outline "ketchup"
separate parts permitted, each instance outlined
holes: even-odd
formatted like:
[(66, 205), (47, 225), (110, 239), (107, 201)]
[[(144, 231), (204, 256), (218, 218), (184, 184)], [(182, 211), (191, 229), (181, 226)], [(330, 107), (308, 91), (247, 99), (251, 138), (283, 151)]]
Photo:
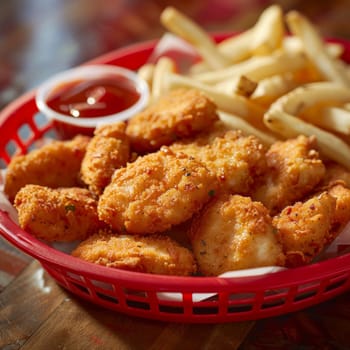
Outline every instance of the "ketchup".
[(55, 91), (48, 98), (47, 105), (57, 112), (76, 118), (93, 118), (105, 116), (120, 112), (130, 107), (137, 102), (140, 96), (135, 87), (126, 79), (120, 76), (116, 78), (106, 77), (86, 81), (82, 80), (73, 81), (57, 87)]

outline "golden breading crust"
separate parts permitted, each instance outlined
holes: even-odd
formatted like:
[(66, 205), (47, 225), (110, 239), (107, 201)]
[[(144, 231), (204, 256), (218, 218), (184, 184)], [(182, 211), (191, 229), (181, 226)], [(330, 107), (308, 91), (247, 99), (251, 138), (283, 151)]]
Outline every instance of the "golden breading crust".
[(332, 162), (327, 162), (326, 164), (325, 162), (326, 170), (325, 175), (319, 187), (322, 188), (326, 188), (332, 185), (332, 183), (336, 182), (340, 180), (343, 181), (344, 186), (348, 188), (350, 188), (350, 172), (345, 168), (339, 164)]
[(249, 197), (245, 197), (238, 195), (226, 196), (228, 195), (220, 195), (208, 204), (205, 208), (193, 221), (190, 232), (190, 238), (192, 242), (193, 250), (201, 273), (207, 276), (218, 275), (225, 272), (234, 270), (257, 267), (275, 265), (284, 266), (284, 257), (281, 246), (276, 237), (272, 225), (272, 220), (266, 208), (260, 203), (252, 201)]
[[(241, 132), (235, 131), (228, 131), (221, 136), (210, 139), (210, 135), (200, 137), (189, 143), (185, 142), (175, 143), (169, 147), (176, 152), (183, 152), (199, 160), (215, 173), (221, 189), (232, 194), (248, 194), (253, 184), (255, 178), (259, 176), (266, 171), (267, 167), (265, 156), (266, 150), (263, 144), (254, 136), (243, 136)], [(206, 145), (206, 141), (211, 142)]]
[(271, 146), (266, 155), (268, 170), (264, 179), (264, 183), (253, 192), (252, 196), (253, 200), (260, 201), (270, 210), (273, 216), (285, 207), (303, 198), (315, 188), (322, 179), (325, 173), (325, 167), (316, 150), (316, 139), (312, 137), (299, 136), (296, 138), (284, 141), (277, 142)]
[(203, 130), (208, 130), (218, 118), (216, 111), (216, 105), (201, 92), (194, 89), (177, 89), (162, 97), (143, 111), (129, 120), (126, 132), (131, 140), (132, 148), (138, 152), (143, 153), (157, 150), (163, 145), (168, 145), (172, 143), (177, 139), (192, 136)]
[(164, 231), (175, 225), (187, 220), (207, 202), (216, 188), (215, 175), (202, 164), (192, 158), (180, 153), (176, 154), (164, 146), (161, 150), (136, 159), (133, 163), (129, 163), (125, 168), (118, 169), (114, 174), (111, 182), (105, 189), (99, 200), (98, 209), (100, 219), (106, 222), (115, 230), (119, 232), (127, 232), (135, 234), (148, 234)]
[(48, 241), (59, 241), (66, 242), (83, 239), (96, 232), (101, 228), (106, 226), (98, 219), (97, 210), (97, 201), (87, 189), (77, 188), (70, 188), (52, 189), (38, 185), (26, 185), (17, 194), (15, 198), (15, 206), (18, 211), (19, 223), (20, 227), (38, 238)]
[(104, 188), (108, 185), (115, 170), (123, 166), (125, 166), (130, 156), (130, 147), (129, 140), (125, 133), (126, 124), (123, 122), (119, 122), (114, 124), (100, 127), (95, 130), (94, 136), (88, 144), (86, 153), (81, 166), (81, 178), (89, 187), (90, 191), (98, 195), (102, 193)]
[(79, 178), (79, 174), (82, 160), (85, 154), (87, 145), (91, 138), (84, 136), (77, 136), (69, 141), (55, 141), (25, 155), (15, 156), (7, 168), (4, 191), (12, 203), (18, 190), (27, 184), (36, 184), (53, 188), (62, 187), (68, 187), (79, 186), (80, 182)]
[(336, 206), (334, 216), (332, 221), (332, 225), (330, 241), (329, 244), (337, 236), (350, 220), (350, 189), (346, 187), (346, 184), (341, 180), (337, 182), (334, 182), (332, 186), (328, 190), (329, 194), (336, 199)]
[(286, 207), (281, 213), (273, 218), (273, 224), (277, 230), (277, 235), (282, 244), (283, 250), (286, 256), (286, 266), (291, 267), (301, 266), (311, 262), (313, 258), (321, 252), (332, 236), (331, 229), (331, 225), (333, 221), (336, 205), (336, 199), (326, 192), (323, 193), (310, 199), (305, 202), (298, 202), (291, 206)]
[(139, 272), (168, 275), (179, 275), (184, 276), (193, 275), (196, 271), (196, 264), (192, 253), (188, 249), (181, 246), (167, 236), (163, 235), (142, 236), (132, 235), (117, 235), (105, 232), (101, 232), (90, 237), (81, 243), (71, 254), (74, 256), (90, 262), (110, 267)]

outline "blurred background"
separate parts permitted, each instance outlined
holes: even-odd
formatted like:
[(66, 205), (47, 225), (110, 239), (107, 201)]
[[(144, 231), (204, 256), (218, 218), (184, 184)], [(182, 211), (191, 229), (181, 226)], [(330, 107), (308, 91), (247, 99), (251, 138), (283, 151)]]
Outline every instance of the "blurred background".
[(173, 5), (210, 31), (241, 31), (253, 25), (264, 8), (273, 3), (280, 4), (285, 11), (296, 9), (302, 12), (316, 24), (324, 36), (350, 39), (350, 25), (349, 20), (350, 0), (319, 0), (315, 1), (293, 0), (278, 1), (256, 0), (180, 0), (174, 1), (156, 0), (7, 0), (0, 0), (0, 109), (26, 91), (36, 86), (54, 73), (79, 64), (107, 52), (129, 44), (160, 37), (165, 31), (159, 22), (160, 13), (167, 5)]

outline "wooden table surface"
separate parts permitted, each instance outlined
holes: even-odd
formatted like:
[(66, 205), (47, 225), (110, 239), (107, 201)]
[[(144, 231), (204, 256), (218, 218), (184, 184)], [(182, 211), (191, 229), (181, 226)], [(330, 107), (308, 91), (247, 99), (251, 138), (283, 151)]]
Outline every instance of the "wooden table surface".
[[(135, 318), (100, 308), (78, 298), (61, 288), (43, 269), (39, 263), (12, 246), (0, 237), (0, 349), (6, 350), (23, 349), (122, 349), (342, 349), (350, 349), (350, 292), (314, 307), (288, 315), (263, 320), (211, 325), (167, 323)], [(161, 36), (164, 30), (158, 22), (160, 11), (172, 1), (74, 0), (13, 0), (0, 2), (0, 108), (56, 72), (74, 66), (99, 55), (127, 44)], [(250, 1), (209, 0), (205, 1), (181, 1), (173, 2), (180, 9), (196, 19), (209, 30), (242, 30), (252, 25), (263, 7), (271, 2), (262, 0)], [(325, 35), (342, 37), (350, 39), (350, 26), (348, 22), (349, 1), (291, 1), (281, 1), (285, 9), (296, 8), (302, 10), (318, 24)]]

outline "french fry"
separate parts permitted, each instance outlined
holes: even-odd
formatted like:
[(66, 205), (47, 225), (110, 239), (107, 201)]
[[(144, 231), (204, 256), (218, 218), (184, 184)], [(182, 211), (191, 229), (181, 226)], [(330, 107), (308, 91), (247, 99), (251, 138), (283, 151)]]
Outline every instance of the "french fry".
[(189, 18), (172, 7), (167, 7), (161, 14), (160, 20), (165, 27), (169, 30), (194, 46), (208, 65), (213, 68), (221, 68), (230, 64), (229, 60), (219, 52), (214, 41), (212, 39), (202, 28)]
[(251, 50), (253, 55), (266, 55), (271, 53), (282, 46), (283, 38), (285, 34), (285, 30), (283, 17), (283, 13), (281, 7), (277, 5), (272, 5), (263, 11), (254, 27), (254, 34), (252, 38), (251, 45)]
[(259, 82), (255, 90), (251, 96), (251, 100), (256, 102), (260, 104), (268, 106), (280, 97), (289, 92), (298, 86), (298, 84), (295, 80), (292, 74), (287, 73), (280, 75), (275, 75), (264, 79)]
[(302, 118), (309, 122), (310, 122), (325, 129), (347, 135), (350, 135), (350, 111), (339, 107), (328, 106), (323, 108), (316, 108), (316, 110), (309, 111), (302, 114)]
[(218, 70), (194, 75), (193, 78), (201, 82), (209, 84), (215, 84), (229, 79), (233, 79), (241, 75), (244, 75), (252, 80), (258, 81), (267, 77), (288, 72), (292, 72), (302, 68), (305, 66), (306, 62), (305, 56), (301, 53), (295, 53), (279, 52), (272, 55), (266, 56), (253, 57), (240, 63)]
[(349, 102), (350, 100), (350, 90), (340, 84), (329, 82), (320, 82), (314, 83), (306, 84), (293, 90), (287, 94), (284, 95), (272, 104), (268, 112), (273, 112), (276, 110), (280, 110), (292, 115), (297, 115), (304, 109), (310, 106), (326, 101), (339, 104)]
[(168, 89), (180, 88), (194, 88), (203, 92), (216, 103), (218, 109), (234, 114), (244, 119), (256, 127), (265, 129), (262, 119), (265, 109), (256, 104), (255, 104), (245, 97), (235, 94), (229, 95), (215, 90), (215, 88), (178, 74), (171, 73), (167, 73), (164, 80)]
[[(251, 42), (254, 30), (250, 29), (238, 35), (235, 35), (228, 38), (217, 44), (217, 48), (221, 54), (226, 56), (229, 60), (230, 64), (234, 64), (250, 57), (251, 53)], [(206, 72), (212, 70), (206, 62), (202, 61), (193, 65), (190, 69), (189, 72), (191, 75)]]
[(269, 110), (264, 116), (264, 122), (269, 129), (281, 135), (286, 138), (293, 138), (299, 135), (316, 136), (318, 142), (318, 146), (321, 152), (328, 158), (341, 164), (350, 170), (350, 146), (341, 139), (330, 132), (325, 131), (290, 114), (289, 114), (282, 110), (275, 110), (271, 111)]
[[(282, 45), (284, 49), (290, 52), (302, 52), (303, 50), (303, 43), (298, 36), (288, 36), (283, 39), (283, 43)], [(343, 46), (341, 44), (335, 43), (324, 43), (325, 48), (330, 56), (337, 58), (341, 56), (343, 54), (344, 50)]]
[[(281, 47), (285, 32), (282, 9), (277, 5), (272, 5), (264, 10), (253, 27), (239, 34), (226, 39), (216, 45), (218, 52), (228, 59), (230, 64), (236, 63), (248, 58), (253, 55), (266, 55)], [(206, 62), (199, 62), (190, 69), (191, 74), (197, 74), (212, 69)]]
[(227, 113), (223, 111), (218, 112), (220, 119), (225, 125), (231, 129), (236, 130), (240, 130), (246, 135), (253, 135), (260, 139), (265, 145), (269, 146), (276, 142), (277, 138), (269, 133), (270, 132), (263, 131), (259, 129), (254, 127), (243, 119), (236, 116), (232, 114)]
[(148, 85), (150, 89), (152, 87), (153, 77), (155, 65), (152, 63), (147, 63), (145, 64), (139, 68), (138, 73), (137, 71), (138, 76), (145, 80), (148, 84)]
[(337, 63), (337, 59), (331, 56), (325, 48), (324, 41), (316, 29), (307, 18), (296, 11), (292, 11), (286, 15), (286, 20), (291, 32), (298, 37), (303, 43), (304, 50), (309, 59), (319, 70), (327, 80), (333, 81), (348, 87), (350, 87), (350, 78), (347, 74), (343, 66)]
[(232, 93), (240, 95), (247, 97), (250, 97), (254, 92), (257, 87), (258, 83), (254, 81), (250, 80), (250, 79), (243, 75), (242, 75), (238, 77), (233, 81), (226, 81), (215, 85), (215, 89), (218, 91), (223, 92), (228, 94), (232, 94)]
[(169, 72), (175, 72), (176, 70), (176, 65), (174, 61), (170, 58), (164, 56), (159, 59), (156, 64), (154, 69), (153, 80), (151, 96), (152, 96), (152, 101), (154, 101), (158, 99), (163, 93), (165, 89), (164, 82), (164, 76)]

